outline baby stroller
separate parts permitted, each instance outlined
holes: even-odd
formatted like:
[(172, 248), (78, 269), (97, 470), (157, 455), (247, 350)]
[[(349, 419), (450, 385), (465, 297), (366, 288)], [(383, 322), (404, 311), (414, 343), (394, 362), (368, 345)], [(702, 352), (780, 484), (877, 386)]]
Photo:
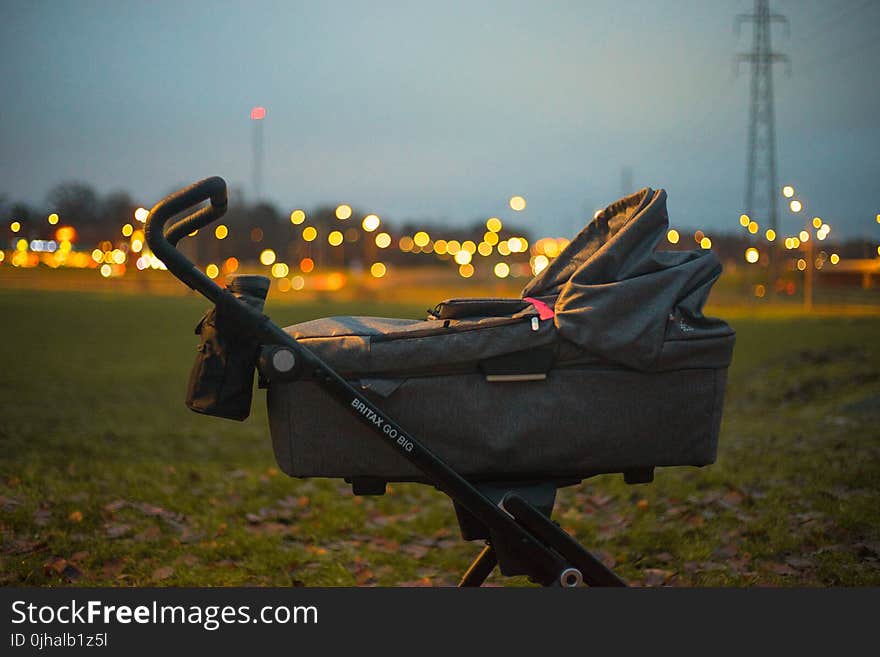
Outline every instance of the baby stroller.
[[(202, 340), (189, 383), (187, 403), (194, 411), (241, 420), (249, 414), (255, 369), (266, 392), (274, 454), (281, 469), (292, 477), (344, 477), (356, 495), (383, 494), (387, 482), (410, 481), (433, 485), (452, 499), (464, 540), (485, 540), (485, 546), (462, 578), (460, 586), (480, 586), (497, 565), (504, 576), (525, 575), (544, 586), (625, 586), (618, 576), (550, 519), (557, 489), (601, 473), (622, 473), (628, 483), (648, 483), (655, 467), (714, 463), (727, 373), (736, 336), (725, 322), (703, 316), (701, 308), (722, 267), (711, 251), (655, 251), (668, 226), (664, 192), (644, 189), (605, 208), (525, 289), (521, 298), (467, 298), (442, 301), (422, 320), (332, 316), (281, 329), (261, 312), (270, 281), (261, 276), (238, 276), (224, 289), (196, 268), (175, 246), (182, 237), (218, 219), (226, 211), (226, 184), (213, 176), (171, 195), (153, 207), (145, 224), (146, 241), (172, 274), (214, 303), (197, 328)], [(168, 220), (208, 200), (209, 204), (165, 227)]]

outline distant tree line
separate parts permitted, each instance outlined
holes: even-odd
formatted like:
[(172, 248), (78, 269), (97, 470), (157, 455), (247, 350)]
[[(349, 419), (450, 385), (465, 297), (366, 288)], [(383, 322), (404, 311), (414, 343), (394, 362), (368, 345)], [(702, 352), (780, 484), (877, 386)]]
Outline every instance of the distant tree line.
[[(234, 202), (242, 195), (233, 195), (233, 201), (221, 222), (229, 231), (219, 240), (214, 225), (181, 244), (198, 263), (218, 262), (232, 255), (243, 261), (255, 261), (264, 250), (273, 249), (278, 259), (292, 264), (304, 258), (311, 258), (316, 266), (351, 267), (382, 260), (412, 264), (430, 264), (433, 259), (402, 252), (397, 246), (401, 235), (413, 236), (419, 230), (428, 231), (433, 239), (481, 242), (486, 229), (485, 218), (475, 219), (469, 226), (457, 227), (422, 221), (405, 221), (398, 229), (383, 216), (377, 229), (368, 232), (362, 225), (365, 214), (355, 207), (347, 220), (337, 219), (335, 206), (323, 205), (306, 211), (303, 223), (292, 223), (290, 214), (267, 202), (248, 203)], [(61, 183), (50, 189), (42, 206), (37, 207), (0, 195), (0, 233), (9, 248), (9, 239), (51, 239), (57, 227), (49, 224), (47, 217), (51, 212), (59, 215), (59, 226), (70, 225), (77, 230), (76, 249), (90, 249), (105, 240), (115, 245), (126, 242), (121, 229), (127, 222), (137, 229), (143, 227), (135, 219), (135, 212), (139, 206), (126, 191), (120, 190), (101, 195), (86, 183), (70, 181)], [(725, 261), (742, 262), (744, 249), (756, 242), (764, 243), (739, 231), (712, 234), (712, 248)], [(866, 239), (855, 239), (844, 243), (834, 240), (836, 251), (843, 257), (867, 258), (876, 257), (876, 244)], [(697, 248), (688, 231), (681, 229), (681, 241), (674, 246), (663, 241), (660, 248), (679, 250)], [(506, 225), (499, 235), (502, 239), (515, 235), (524, 236), (531, 242), (534, 237), (520, 227)], [(377, 245), (375, 237), (385, 231), (393, 237), (392, 245), (383, 249)], [(303, 230), (308, 227), (317, 229), (317, 236), (312, 242), (303, 238)], [(342, 242), (335, 246), (327, 241), (333, 231), (342, 232)], [(19, 231), (12, 235), (8, 229), (12, 222), (20, 223)]]
[[(219, 262), (231, 255), (243, 261), (257, 260), (264, 250), (273, 249), (279, 261), (294, 263), (310, 257), (316, 266), (345, 267), (364, 265), (380, 260), (429, 265), (432, 260), (413, 253), (404, 253), (397, 247), (399, 238), (405, 234), (412, 236), (419, 230), (429, 231), (433, 240), (438, 238), (480, 242), (486, 230), (485, 217), (465, 227), (444, 226), (437, 222), (406, 222), (399, 230), (383, 216), (379, 228), (369, 231), (361, 224), (366, 214), (354, 207), (349, 218), (341, 221), (336, 215), (336, 206), (324, 205), (305, 211), (305, 219), (298, 223), (291, 221), (290, 211), (282, 212), (269, 202), (246, 203), (236, 202), (234, 195), (227, 212), (220, 221), (180, 244), (198, 263)], [(139, 206), (126, 191), (115, 191), (102, 196), (86, 183), (70, 181), (58, 184), (49, 190), (43, 205), (38, 207), (20, 202), (10, 202), (0, 195), (0, 216), (3, 220), (2, 235), (14, 239), (50, 239), (59, 226), (72, 225), (77, 232), (75, 248), (90, 249), (107, 240), (116, 246), (129, 240), (121, 230), (126, 223), (136, 230), (144, 227), (134, 217)], [(383, 232), (393, 237), (392, 245), (383, 248), (377, 245), (376, 237)], [(505, 238), (515, 235), (530, 237), (525, 230), (506, 227), (500, 235)], [(317, 230), (317, 238), (305, 240), (302, 233), (308, 226)], [(334, 245), (328, 241), (334, 231), (341, 233), (341, 243)], [(21, 228), (14, 236), (7, 230), (11, 222), (18, 222)], [(57, 226), (50, 225), (46, 218), (55, 212), (60, 218)], [(216, 229), (221, 225), (226, 227), (219, 239)]]

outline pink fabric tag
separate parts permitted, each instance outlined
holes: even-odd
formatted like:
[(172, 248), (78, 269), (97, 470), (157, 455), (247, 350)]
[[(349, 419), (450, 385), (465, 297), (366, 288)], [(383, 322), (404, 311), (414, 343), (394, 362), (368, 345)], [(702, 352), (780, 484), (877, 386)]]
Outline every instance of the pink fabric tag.
[(538, 312), (539, 318), (542, 320), (553, 318), (555, 314), (554, 310), (545, 303), (537, 299), (529, 297), (525, 297), (523, 300), (532, 304)]

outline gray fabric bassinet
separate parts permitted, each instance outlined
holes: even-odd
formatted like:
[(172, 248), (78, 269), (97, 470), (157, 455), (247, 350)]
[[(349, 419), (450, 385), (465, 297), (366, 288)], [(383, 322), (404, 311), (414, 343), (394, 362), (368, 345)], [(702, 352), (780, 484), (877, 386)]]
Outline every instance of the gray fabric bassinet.
[[(520, 299), (453, 299), (440, 303), (426, 320), (361, 317), (331, 317), (290, 326), (285, 330), (348, 380), (360, 386), (374, 402), (460, 474), (472, 480), (575, 478), (661, 466), (710, 464), (715, 460), (726, 377), (736, 336), (725, 322), (703, 316), (702, 307), (722, 267), (714, 254), (705, 250), (668, 252), (656, 250), (668, 227), (665, 192), (645, 189), (605, 207), (544, 271), (527, 284)], [(267, 401), (274, 452), (279, 465), (288, 475), (422, 481), (421, 472), (376, 437), (313, 381), (305, 379), (287, 383), (269, 381)]]

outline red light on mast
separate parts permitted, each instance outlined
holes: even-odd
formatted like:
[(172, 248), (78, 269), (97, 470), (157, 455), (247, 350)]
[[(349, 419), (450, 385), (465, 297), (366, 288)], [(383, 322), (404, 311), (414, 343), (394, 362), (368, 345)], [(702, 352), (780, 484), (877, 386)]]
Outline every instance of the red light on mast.
[(256, 106), (251, 110), (250, 115), (251, 120), (260, 120), (264, 119), (266, 115), (266, 111), (265, 107), (260, 106)]

